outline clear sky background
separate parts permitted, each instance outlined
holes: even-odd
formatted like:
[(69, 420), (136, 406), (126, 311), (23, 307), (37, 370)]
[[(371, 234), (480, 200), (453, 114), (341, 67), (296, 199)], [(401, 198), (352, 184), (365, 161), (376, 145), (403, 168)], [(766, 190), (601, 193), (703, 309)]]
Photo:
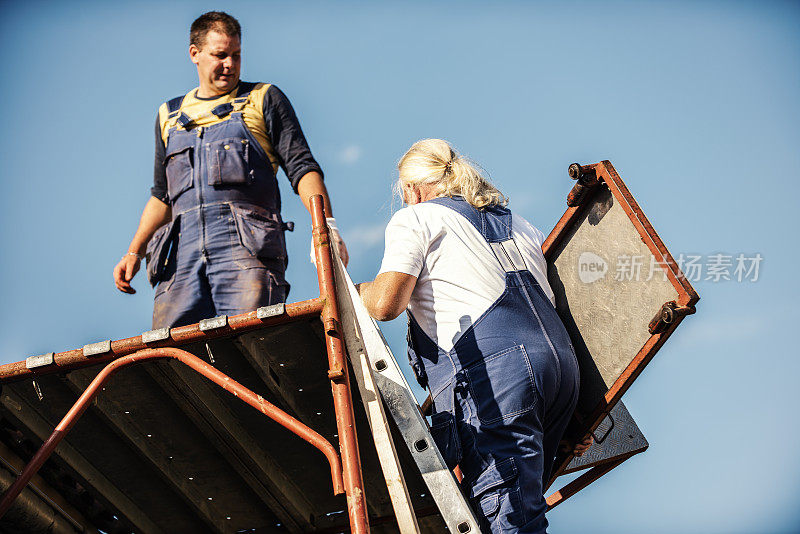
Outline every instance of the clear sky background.
[[(758, 281), (694, 282), (701, 297), (697, 314), (685, 321), (624, 398), (651, 447), (550, 513), (552, 532), (615, 532), (771, 533), (800, 531), (800, 464), (797, 395), (800, 359), (795, 342), (798, 288), (797, 190), (800, 173), (800, 2), (409, 2), (398, 3), (136, 2), (0, 2), (2, 122), (0, 126), (0, 364), (109, 338), (128, 337), (149, 328), (153, 292), (140, 272), (133, 297), (115, 291), (111, 271), (130, 241), (151, 185), (154, 117), (159, 103), (196, 87), (196, 70), (187, 57), (189, 23), (205, 10), (226, 9), (243, 23), (243, 79), (277, 83), (291, 98), (315, 155), (325, 170), (337, 220), (350, 249), (352, 278), (360, 281), (376, 275), (382, 252), (383, 229), (392, 212), (390, 188), (398, 158), (417, 138), (443, 137), (484, 166), (518, 211), (547, 234), (565, 209), (568, 163), (611, 160), (673, 254), (762, 254)], [(286, 219), (297, 222), (289, 237), (291, 302), (316, 297), (316, 277), (307, 259), (310, 220), (281, 174)], [(383, 328), (397, 357), (404, 361), (403, 318)]]

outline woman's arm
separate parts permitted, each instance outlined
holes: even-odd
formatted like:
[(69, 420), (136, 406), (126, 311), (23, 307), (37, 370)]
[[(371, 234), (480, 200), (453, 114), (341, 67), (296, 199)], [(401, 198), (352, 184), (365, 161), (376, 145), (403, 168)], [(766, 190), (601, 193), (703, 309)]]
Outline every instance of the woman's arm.
[(372, 317), (380, 321), (386, 321), (398, 317), (407, 307), (417, 280), (416, 276), (398, 272), (385, 272), (377, 275), (374, 281), (361, 283), (356, 286), (365, 306)]

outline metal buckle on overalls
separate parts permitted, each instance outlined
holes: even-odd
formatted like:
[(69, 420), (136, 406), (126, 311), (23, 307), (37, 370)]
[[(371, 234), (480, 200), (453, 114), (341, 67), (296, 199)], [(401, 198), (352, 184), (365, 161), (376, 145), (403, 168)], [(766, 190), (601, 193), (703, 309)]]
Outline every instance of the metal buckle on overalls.
[(294, 227), (295, 225), (293, 221), (287, 221), (282, 223), (282, 230), (291, 232), (294, 231)]
[(192, 123), (193, 121), (185, 112), (181, 112), (180, 116), (177, 119), (177, 123), (182, 127), (185, 129), (188, 129), (188, 125)]
[(226, 103), (215, 106), (210, 112), (219, 118), (223, 117), (229, 114), (233, 111), (233, 105), (230, 103)]

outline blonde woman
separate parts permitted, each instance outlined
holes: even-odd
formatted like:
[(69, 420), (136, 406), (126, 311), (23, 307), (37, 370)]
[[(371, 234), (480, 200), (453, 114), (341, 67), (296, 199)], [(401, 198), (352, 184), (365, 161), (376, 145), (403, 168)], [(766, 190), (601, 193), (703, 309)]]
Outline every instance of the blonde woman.
[(462, 485), (486, 531), (538, 533), (546, 531), (544, 490), (560, 440), (574, 410), (579, 388), (578, 366), (569, 337), (556, 312), (541, 246), (545, 235), (506, 207), (507, 200), (475, 167), (443, 140), (427, 139), (416, 142), (400, 160), (398, 188), (407, 207), (396, 212), (387, 226), (385, 255), (377, 279), (358, 285), (367, 310), (378, 320), (392, 320), (407, 308), (409, 320), (409, 359), (420, 384), (430, 389), (433, 398), (432, 435), (451, 469), (459, 465), (463, 475)]

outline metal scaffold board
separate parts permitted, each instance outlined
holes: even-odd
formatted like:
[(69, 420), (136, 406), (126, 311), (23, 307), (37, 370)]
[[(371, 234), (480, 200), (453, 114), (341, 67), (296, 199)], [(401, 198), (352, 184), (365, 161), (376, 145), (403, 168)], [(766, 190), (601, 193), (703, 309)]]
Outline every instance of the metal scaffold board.
[[(647, 442), (620, 400), (686, 315), (692, 314), (699, 298), (610, 161), (589, 165), (571, 164), (570, 176), (578, 182), (567, 197), (568, 207), (542, 246), (548, 266), (548, 280), (554, 292), (556, 308), (572, 340), (580, 367), (581, 389), (573, 423), (568, 431), (574, 439), (593, 432), (597, 443), (582, 460), (563, 453), (558, 459), (550, 483), (559, 475), (608, 463), (616, 464), (647, 448)], [(550, 505), (562, 501), (548, 498)]]

